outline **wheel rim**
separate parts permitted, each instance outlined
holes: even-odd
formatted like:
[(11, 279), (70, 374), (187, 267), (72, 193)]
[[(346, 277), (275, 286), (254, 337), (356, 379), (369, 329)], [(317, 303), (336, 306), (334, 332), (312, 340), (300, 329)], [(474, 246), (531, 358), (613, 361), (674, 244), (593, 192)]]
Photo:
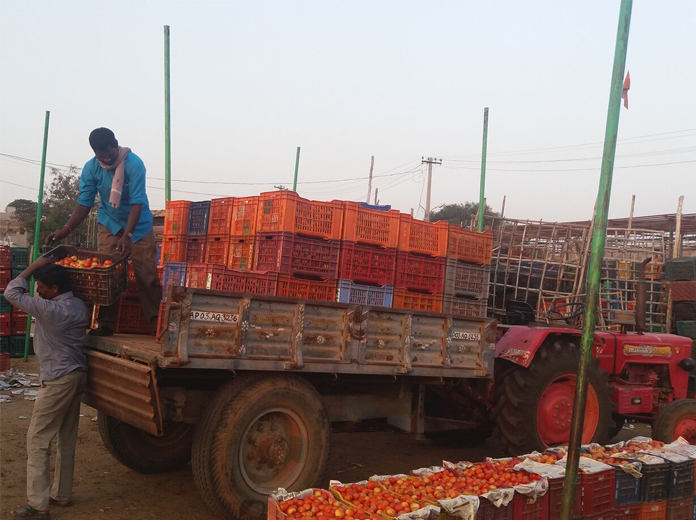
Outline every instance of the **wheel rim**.
[[(570, 428), (576, 383), (576, 374), (566, 374), (560, 376), (547, 386), (540, 398), (537, 413), (537, 428), (540, 439), (545, 446), (550, 446), (568, 443), (570, 433)], [(596, 392), (591, 384), (588, 386), (582, 438), (582, 444), (589, 443), (595, 435), (600, 413), (599, 402)]]
[(271, 491), (281, 487), (286, 489), (292, 486), (302, 472), (306, 464), (308, 449), (308, 435), (306, 425), (299, 416), (285, 408), (269, 408), (255, 417), (245, 430), (239, 450), (239, 468), (246, 483), (253, 490), (265, 496)]
[(688, 416), (680, 420), (675, 427), (673, 436), (673, 440), (675, 440), (681, 436), (689, 442), (689, 444), (696, 444), (696, 416)]

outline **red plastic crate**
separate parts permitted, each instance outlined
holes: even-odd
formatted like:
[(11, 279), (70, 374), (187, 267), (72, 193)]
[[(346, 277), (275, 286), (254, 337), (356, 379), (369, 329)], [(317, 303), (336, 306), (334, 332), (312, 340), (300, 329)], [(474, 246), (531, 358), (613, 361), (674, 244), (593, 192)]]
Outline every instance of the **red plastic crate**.
[(337, 278), (340, 253), (340, 242), (302, 237), (295, 234), (277, 232), (275, 233), (257, 233), (256, 238), (254, 265), (254, 269), (260, 271), (273, 271), (293, 275), (302, 275), (333, 279)]
[(692, 520), (694, 512), (694, 500), (693, 496), (690, 496), (667, 501), (666, 514), (666, 520)]
[(11, 335), (12, 323), (12, 318), (11, 314), (8, 313), (4, 314), (0, 314), (0, 336), (7, 336)]
[(190, 235), (186, 241), (185, 262), (190, 263), (202, 263), (205, 261), (206, 247), (206, 236), (198, 237), (191, 237)]
[(10, 369), (11, 365), (11, 360), (10, 362), (11, 354), (8, 352), (4, 352), (0, 353), (0, 372), (2, 372)]
[(308, 200), (291, 191), (266, 192), (261, 194), (257, 214), (257, 232), (287, 232), (325, 239), (341, 240), (343, 216), (343, 203), (335, 200), (329, 202)]
[(26, 334), (27, 330), (27, 322), (28, 318), (27, 313), (14, 311), (11, 316), (11, 335), (22, 335)]
[(320, 281), (296, 278), (286, 274), (279, 274), (276, 295), (279, 297), (288, 297), (302, 299), (328, 301), (335, 301), (336, 293), (336, 280), (326, 280)]
[(233, 236), (252, 236), (256, 234), (257, 219), (257, 215), (260, 198), (259, 196), (251, 196), (253, 197), (235, 198), (232, 213), (232, 221), (230, 233)]
[(479, 497), (479, 507), (475, 516), (475, 520), (513, 520), (513, 503), (512, 501), (505, 505), (496, 506), (484, 497)]
[(582, 517), (589, 517), (611, 511), (615, 508), (615, 469), (611, 469), (597, 473), (581, 473), (580, 478), (580, 482), (582, 490)]
[(11, 269), (11, 251), (10, 247), (0, 247), (0, 270), (7, 270)]
[(656, 502), (644, 503), (640, 504), (641, 508), (638, 520), (666, 520), (667, 501), (660, 501)]
[(635, 504), (630, 504), (621, 506), (617, 506), (614, 510), (613, 515), (613, 520), (638, 520), (640, 516), (642, 504), (638, 503), (633, 503)]
[(138, 293), (137, 286), (135, 278), (134, 269), (131, 260), (128, 260), (127, 269), (127, 287), (126, 292), (123, 296), (130, 297), (137, 297)]
[(4, 292), (7, 286), (11, 280), (11, 271), (12, 270), (9, 269), (5, 270), (0, 270), (0, 292)]
[(515, 492), (513, 499), (513, 520), (549, 520), (549, 500), (547, 495), (540, 496), (535, 499)]
[[(546, 495), (548, 496), (549, 508), (549, 520), (561, 520), (561, 506), (562, 502), (564, 477), (560, 477), (558, 478), (552, 478), (548, 479), (549, 486)], [(580, 518), (582, 513), (582, 490), (579, 481), (576, 486), (574, 501), (573, 517)]]
[(402, 288), (394, 288), (393, 309), (407, 309), (439, 313), (442, 312), (442, 293), (424, 293), (412, 292)]
[(231, 234), (233, 206), (235, 198), (220, 198), (211, 200), (210, 211), (208, 226), (208, 235), (215, 236), (223, 236)]
[(233, 236), (230, 238), (229, 253), (227, 263), (227, 267), (234, 270), (249, 270), (253, 269), (255, 242), (254, 236)]
[(167, 262), (185, 262), (186, 250), (186, 236), (181, 236), (167, 235), (163, 237), (160, 265), (163, 265)]
[(149, 324), (143, 313), (141, 302), (136, 298), (124, 298), (120, 301), (119, 305), (116, 329), (116, 333), (124, 333), (149, 334)]
[(696, 281), (675, 281), (669, 283), (670, 292), (673, 302), (690, 301), (696, 301)]
[(191, 201), (169, 201), (166, 205), (163, 236), (183, 236), (187, 234), (190, 207)]
[(448, 224), (447, 239), (447, 257), (470, 263), (485, 265), (491, 263), (492, 254), (493, 236), (491, 231), (480, 232), (467, 230), (453, 224)]
[(400, 214), (399, 239), (399, 250), (405, 252), (409, 252), (438, 257), (445, 257), (447, 254), (447, 234), (449, 223), (444, 221), (440, 221), (433, 223), (418, 220), (406, 214)]
[(395, 286), (415, 290), (420, 290), (432, 292), (442, 292), (444, 284), (445, 268), (445, 258), (431, 257), (405, 252), (398, 252), (396, 262)]
[(226, 266), (228, 262), (229, 249), (230, 243), (230, 236), (208, 236), (207, 241), (205, 259), (205, 263), (212, 264), (216, 264)]
[(191, 288), (195, 288), (219, 290), (223, 290), (224, 276), (227, 270), (225, 266), (221, 264), (216, 264), (202, 263), (200, 264), (189, 264), (186, 273), (186, 287)]
[(223, 290), (233, 292), (260, 295), (266, 295), (275, 296), (277, 287), (278, 274), (274, 272), (242, 271), (238, 270), (226, 270), (223, 276), (223, 282), (222, 284)]
[(399, 210), (382, 211), (363, 207), (357, 202), (343, 202), (344, 219), (342, 240), (379, 246), (385, 248), (397, 248), (399, 239)]
[(339, 278), (354, 281), (358, 283), (367, 283), (381, 285), (394, 285), (397, 250), (360, 245), (353, 242), (342, 241), (339, 268)]

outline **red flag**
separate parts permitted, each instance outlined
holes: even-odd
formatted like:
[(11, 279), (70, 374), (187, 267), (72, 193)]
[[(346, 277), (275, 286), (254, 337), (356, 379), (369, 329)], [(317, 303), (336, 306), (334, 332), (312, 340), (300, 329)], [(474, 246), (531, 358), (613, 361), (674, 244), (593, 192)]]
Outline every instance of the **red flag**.
[(623, 82), (622, 98), (624, 101), (624, 106), (627, 110), (628, 108), (628, 91), (630, 88), (630, 70), (626, 75), (624, 83)]

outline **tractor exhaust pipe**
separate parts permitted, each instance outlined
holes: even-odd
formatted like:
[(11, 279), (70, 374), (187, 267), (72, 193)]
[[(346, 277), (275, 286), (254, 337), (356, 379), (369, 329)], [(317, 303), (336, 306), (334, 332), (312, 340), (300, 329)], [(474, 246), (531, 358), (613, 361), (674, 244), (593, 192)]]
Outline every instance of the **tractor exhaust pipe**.
[(646, 327), (647, 292), (647, 282), (645, 276), (647, 263), (650, 263), (652, 258), (647, 258), (640, 264), (638, 278), (636, 285), (636, 300), (635, 317), (636, 331), (639, 335), (645, 333)]

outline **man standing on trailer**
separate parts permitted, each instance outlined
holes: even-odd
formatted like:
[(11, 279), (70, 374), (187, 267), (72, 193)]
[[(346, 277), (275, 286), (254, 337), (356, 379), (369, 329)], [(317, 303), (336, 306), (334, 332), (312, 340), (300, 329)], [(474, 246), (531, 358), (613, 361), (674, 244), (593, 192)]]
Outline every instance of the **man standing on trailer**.
[[(95, 156), (86, 163), (82, 171), (80, 183), (80, 193), (72, 215), (64, 227), (48, 236), (47, 243), (64, 239), (75, 228), (85, 220), (94, 204), (96, 194), (100, 195), (98, 243), (99, 251), (106, 254), (120, 253), (123, 257), (131, 256), (140, 301), (152, 335), (156, 329), (162, 290), (157, 270), (156, 245), (153, 229), (153, 219), (149, 206), (145, 183), (146, 171), (143, 161), (128, 148), (119, 146), (113, 132), (106, 128), (97, 128), (90, 133), (89, 142)], [(100, 307), (97, 329), (91, 330), (90, 335), (109, 336), (115, 332), (118, 308), (117, 304), (107, 307)]]

